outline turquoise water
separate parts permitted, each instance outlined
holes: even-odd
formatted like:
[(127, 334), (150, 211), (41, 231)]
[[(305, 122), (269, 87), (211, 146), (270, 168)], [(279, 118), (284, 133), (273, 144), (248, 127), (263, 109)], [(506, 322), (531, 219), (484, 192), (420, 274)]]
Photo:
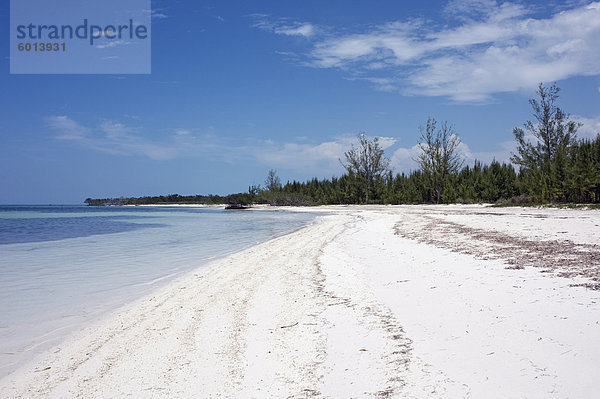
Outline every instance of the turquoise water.
[(300, 228), (313, 220), (314, 215), (304, 213), (237, 211), (227, 211), (216, 208), (162, 207), (15, 206), (0, 206), (0, 376), (6, 375), (34, 355), (55, 345), (68, 334), (88, 321), (134, 299), (138, 298), (186, 272), (206, 264), (210, 260), (245, 248)]

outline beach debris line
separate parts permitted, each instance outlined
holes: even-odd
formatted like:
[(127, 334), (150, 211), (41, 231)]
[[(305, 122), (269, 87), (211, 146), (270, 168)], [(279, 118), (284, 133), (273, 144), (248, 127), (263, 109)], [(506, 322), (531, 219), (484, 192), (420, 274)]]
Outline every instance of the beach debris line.
[(536, 241), (521, 237), (515, 237), (496, 231), (470, 227), (430, 216), (422, 215), (423, 223), (412, 224), (410, 229), (405, 228), (406, 224), (397, 223), (394, 228), (396, 235), (415, 240), (439, 247), (485, 259), (495, 259), (504, 261), (508, 265), (506, 269), (519, 270), (528, 267), (540, 268), (542, 273), (547, 273), (566, 278), (580, 277), (589, 278), (590, 282), (570, 284), (574, 287), (583, 287), (594, 290), (600, 290), (600, 246), (589, 244), (580, 244), (567, 240), (552, 240)]

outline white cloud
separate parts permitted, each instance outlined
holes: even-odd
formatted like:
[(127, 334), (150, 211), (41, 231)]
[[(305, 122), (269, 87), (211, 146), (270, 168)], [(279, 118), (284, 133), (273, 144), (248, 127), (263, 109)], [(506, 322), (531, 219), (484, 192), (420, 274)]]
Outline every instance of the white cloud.
[(274, 28), (274, 33), (279, 34), (293, 36), (301, 36), (308, 37), (312, 36), (315, 32), (315, 28), (312, 24), (308, 23), (303, 23), (299, 24), (285, 25), (279, 26)]
[(262, 15), (254, 26), (278, 34), (302, 34), (315, 40), (306, 56), (306, 65), (319, 68), (339, 68), (353, 79), (365, 79), (381, 90), (398, 90), (406, 94), (437, 96), (447, 96), (456, 101), (467, 102), (488, 102), (494, 94), (533, 88), (540, 82), (556, 81), (574, 76), (592, 76), (600, 74), (600, 52), (596, 46), (600, 41), (600, 3), (596, 2), (581, 6), (573, 6), (544, 18), (534, 18), (532, 12), (522, 4), (507, 2), (500, 3), (494, 0), (452, 0), (445, 8), (445, 13), (459, 22), (442, 26), (423, 20), (397, 21), (369, 28), (365, 31), (332, 33), (334, 28), (314, 30), (308, 22), (293, 23), (288, 20), (270, 22), (267, 16)]
[(492, 8), (496, 6), (496, 0), (451, 0), (444, 8), (444, 12), (449, 15), (462, 18), (466, 18), (481, 15), (487, 15)]
[[(319, 143), (304, 143), (288, 142), (280, 143), (269, 140), (264, 141), (261, 145), (255, 146), (251, 151), (259, 162), (267, 166), (279, 169), (291, 170), (300, 173), (323, 177), (327, 177), (343, 173), (343, 168), (340, 162), (344, 157), (344, 152), (349, 150), (352, 145), (357, 145), (358, 141), (356, 135), (341, 135), (332, 140)], [(396, 143), (396, 139), (391, 137), (379, 137), (379, 142), (382, 149), (388, 149)]]
[(510, 158), (512, 153), (516, 152), (516, 141), (506, 141), (499, 144), (501, 147), (493, 151), (472, 151), (466, 143), (461, 143), (459, 150), (462, 155), (465, 165), (473, 165), (474, 161), (479, 161), (485, 164), (489, 164), (495, 160), (500, 163), (510, 163)]
[(381, 148), (385, 150), (389, 148), (394, 145), (397, 141), (397, 139), (392, 137), (386, 137), (378, 136), (379, 143)]
[(105, 48), (111, 48), (124, 45), (129, 45), (133, 43), (131, 42), (120, 40), (113, 40), (115, 41), (110, 41), (104, 44), (100, 44), (96, 45), (96, 48), (102, 49)]
[(414, 160), (416, 160), (420, 151), (418, 145), (414, 145), (413, 147), (409, 148), (405, 148), (401, 147), (396, 149), (390, 158), (390, 165), (396, 173), (407, 173), (414, 170), (418, 170), (418, 163)]
[(253, 14), (249, 16), (254, 20), (253, 27), (280, 35), (293, 36), (300, 36), (309, 38), (317, 33), (318, 29), (313, 24), (306, 22), (301, 22), (293, 21), (287, 18), (281, 18), (273, 21), (269, 19), (270, 16), (266, 14)]
[[(232, 138), (221, 134), (211, 127), (203, 129), (183, 128), (170, 129), (161, 136), (144, 137), (142, 128), (111, 120), (104, 120), (95, 126), (85, 126), (66, 116), (51, 116), (46, 119), (47, 125), (57, 133), (54, 138), (71, 142), (92, 150), (119, 156), (141, 156), (156, 160), (166, 160), (183, 157), (209, 159), (234, 164), (249, 164), (257, 162), (267, 167), (293, 172), (296, 176), (325, 178), (345, 173), (339, 159), (343, 160), (345, 151), (359, 143), (356, 134), (345, 134), (320, 142), (307, 142), (306, 138), (299, 137), (293, 141), (261, 140)], [(415, 160), (419, 153), (418, 144), (408, 148), (399, 146), (396, 138), (378, 136), (380, 144), (390, 158), (390, 165), (395, 173), (408, 172), (419, 168)], [(466, 143), (461, 143), (459, 150), (463, 156), (466, 164), (472, 165), (475, 159), (488, 164), (494, 159), (500, 162), (510, 162), (511, 152), (515, 151), (515, 141), (502, 142), (497, 150), (485, 152), (472, 151)], [(600, 130), (600, 118), (573, 117), (573, 119), (584, 123), (585, 128), (580, 129), (579, 137), (594, 137)]]
[[(328, 177), (336, 175), (338, 176), (345, 172), (339, 160), (343, 159), (345, 151), (349, 150), (352, 144), (357, 145), (357, 139), (355, 135), (342, 135), (331, 140), (318, 143), (301, 143), (287, 142), (281, 143), (270, 140), (245, 146), (246, 154), (268, 167), (280, 170), (286, 170), (307, 176)], [(390, 166), (394, 173), (407, 173), (419, 169), (417, 160), (421, 148), (416, 144), (411, 147), (398, 146), (398, 139), (391, 137), (379, 137), (380, 145), (386, 150), (386, 154), (390, 159)], [(495, 160), (501, 163), (510, 163), (511, 154), (517, 149), (514, 141), (508, 141), (499, 143), (499, 147), (492, 151), (474, 151), (463, 141), (458, 148), (465, 165), (472, 166), (475, 160), (488, 164)]]
[(157, 160), (162, 160), (174, 158), (178, 152), (178, 148), (172, 145), (152, 142), (140, 136), (138, 128), (124, 125), (120, 123), (107, 120), (103, 121), (99, 126), (91, 128), (82, 125), (67, 116), (50, 116), (45, 119), (49, 127), (58, 132), (55, 138), (63, 140), (69, 140), (91, 149), (115, 155), (134, 155), (143, 156)]
[(594, 118), (590, 118), (574, 115), (571, 118), (571, 119), (582, 124), (582, 126), (578, 129), (577, 136), (578, 138), (587, 139), (594, 139), (600, 132), (600, 115)]
[[(476, 160), (488, 165), (494, 160), (503, 163), (510, 163), (511, 153), (516, 151), (516, 145), (514, 141), (500, 142), (500, 148), (493, 151), (482, 151), (476, 152), (472, 151), (466, 143), (461, 142), (458, 148), (458, 152), (461, 156), (464, 165), (472, 166)], [(390, 165), (396, 173), (407, 173), (419, 169), (417, 159), (421, 150), (417, 144), (410, 148), (401, 147), (396, 149), (392, 155)]]
[(45, 118), (47, 124), (52, 128), (60, 132), (55, 138), (64, 139), (70, 139), (74, 140), (81, 139), (85, 139), (90, 133), (89, 129), (79, 124), (66, 116), (52, 116)]
[(150, 14), (150, 17), (154, 19), (163, 19), (168, 18), (168, 15), (165, 14), (161, 12), (164, 9), (157, 8), (159, 9), (156, 8), (152, 9), (147, 9), (143, 10), (143, 13), (148, 14)]
[(265, 141), (265, 146), (261, 148), (257, 148), (256, 155), (256, 159), (262, 164), (279, 169), (292, 170), (320, 174), (329, 172), (333, 174), (339, 173), (342, 169), (339, 159), (343, 156), (343, 152), (348, 149), (344, 145), (337, 141), (333, 141), (316, 144), (292, 143), (277, 143), (270, 141)]
[(175, 135), (180, 136), (188, 136), (192, 134), (191, 130), (187, 129), (175, 129), (174, 132)]
[[(258, 162), (268, 167), (293, 171), (299, 174), (326, 177), (339, 174), (344, 170), (339, 161), (350, 147), (357, 144), (357, 135), (342, 135), (331, 140), (315, 143), (307, 143), (305, 138), (299, 138), (295, 141), (281, 142), (274, 140), (235, 139), (219, 134), (211, 126), (205, 129), (175, 128), (160, 136), (148, 134), (144, 135), (141, 127), (107, 119), (94, 126), (85, 126), (66, 116), (51, 116), (46, 118), (47, 125), (56, 133), (55, 138), (71, 142), (92, 150), (114, 155), (131, 156), (141, 156), (156, 160), (166, 160), (182, 157), (210, 159), (220, 162), (244, 164), (253, 161)], [(396, 139), (391, 137), (379, 137), (380, 146), (386, 150), (396, 143)]]

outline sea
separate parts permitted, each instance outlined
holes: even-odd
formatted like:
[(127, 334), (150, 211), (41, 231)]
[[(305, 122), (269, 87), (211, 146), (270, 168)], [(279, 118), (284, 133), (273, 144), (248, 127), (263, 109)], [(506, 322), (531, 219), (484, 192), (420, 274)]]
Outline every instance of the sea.
[(0, 206), (0, 377), (4, 377), (37, 355), (56, 346), (72, 332), (125, 304), (148, 294), (178, 277), (197, 268), (205, 266), (213, 260), (294, 231), (314, 221), (315, 215), (309, 213), (233, 210), (211, 207), (166, 206), (109, 207), (66, 206)]

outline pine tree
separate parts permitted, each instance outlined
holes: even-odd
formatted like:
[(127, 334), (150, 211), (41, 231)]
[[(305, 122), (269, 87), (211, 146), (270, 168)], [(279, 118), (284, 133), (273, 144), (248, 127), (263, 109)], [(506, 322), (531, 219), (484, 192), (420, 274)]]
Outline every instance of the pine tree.
[(533, 115), (538, 123), (528, 121), (524, 124), (524, 128), (514, 127), (513, 133), (517, 142), (517, 154), (512, 154), (511, 161), (523, 168), (523, 172), (527, 174), (528, 188), (531, 194), (541, 202), (560, 199), (565, 196), (563, 183), (566, 175), (566, 156), (568, 149), (574, 142), (577, 130), (580, 125), (573, 121), (569, 120), (569, 115), (562, 111), (555, 103), (558, 98), (559, 88), (554, 84), (548, 87), (540, 83), (537, 92), (540, 101), (533, 99), (529, 101), (534, 111)]
[(437, 124), (436, 119), (429, 117), (425, 127), (419, 127), (421, 134), (418, 145), (420, 152), (417, 159), (421, 169), (428, 179), (435, 198), (436, 203), (442, 202), (442, 195), (451, 174), (455, 174), (462, 165), (462, 160), (459, 151), (460, 139), (454, 132), (453, 127), (444, 122), (440, 128), (436, 129)]
[(349, 173), (353, 173), (362, 181), (365, 195), (365, 203), (369, 204), (369, 194), (374, 185), (378, 183), (377, 179), (387, 172), (390, 160), (384, 156), (384, 151), (379, 144), (379, 140), (376, 136), (373, 140), (369, 140), (365, 134), (358, 135), (359, 143), (358, 147), (353, 146), (350, 150), (344, 153), (345, 158), (344, 161), (339, 160)]

